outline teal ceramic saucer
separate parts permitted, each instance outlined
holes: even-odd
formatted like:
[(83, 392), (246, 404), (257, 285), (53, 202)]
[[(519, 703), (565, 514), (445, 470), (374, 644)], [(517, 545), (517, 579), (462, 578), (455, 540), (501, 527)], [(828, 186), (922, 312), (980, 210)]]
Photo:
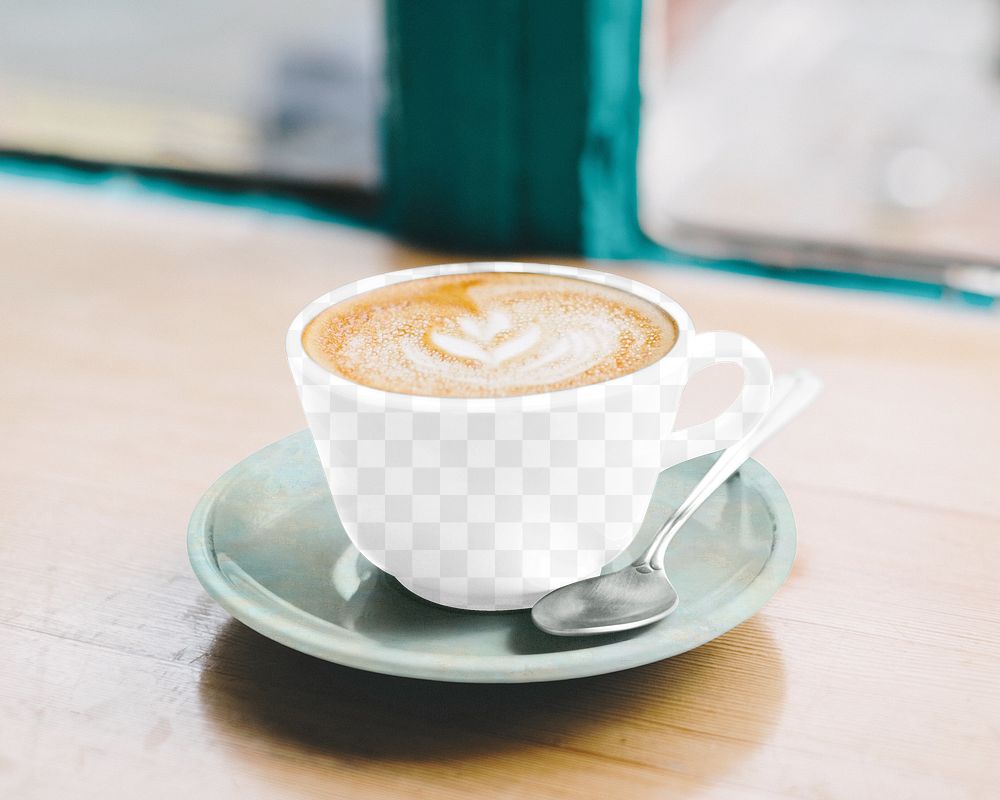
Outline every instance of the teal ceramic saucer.
[[(780, 586), (790, 570), (795, 550), (795, 528), (790, 506), (773, 476), (752, 460), (705, 504), (674, 540), (667, 554), (666, 569), (681, 599), (677, 612), (659, 623), (641, 630), (577, 639), (551, 637), (534, 628), (528, 612), (466, 612), (433, 605), (410, 594), (359, 555), (341, 527), (308, 431), (301, 431), (260, 450), (232, 468), (208, 490), (193, 513), (188, 532), (189, 554), (194, 571), (209, 594), (235, 617), (262, 634), (297, 650), (343, 665), (387, 674), (445, 681), (496, 683), (558, 680), (617, 671), (670, 657), (704, 644), (752, 616)], [(662, 473), (636, 542), (606, 569), (619, 569), (638, 555), (661, 522), (706, 471), (714, 455), (682, 463)]]

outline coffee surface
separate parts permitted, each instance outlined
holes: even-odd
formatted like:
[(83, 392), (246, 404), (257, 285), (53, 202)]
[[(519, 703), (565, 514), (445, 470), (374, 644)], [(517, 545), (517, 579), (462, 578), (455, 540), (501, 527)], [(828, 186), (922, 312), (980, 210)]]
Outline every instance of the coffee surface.
[(303, 334), (303, 345), (311, 359), (352, 382), (397, 393), (450, 397), (500, 397), (552, 391), (602, 382), (639, 370), (665, 356), (677, 339), (676, 322), (658, 306), (631, 293), (579, 279), (530, 273), (481, 272), (441, 276), (401, 282), (364, 293), (326, 309), (308, 324)]

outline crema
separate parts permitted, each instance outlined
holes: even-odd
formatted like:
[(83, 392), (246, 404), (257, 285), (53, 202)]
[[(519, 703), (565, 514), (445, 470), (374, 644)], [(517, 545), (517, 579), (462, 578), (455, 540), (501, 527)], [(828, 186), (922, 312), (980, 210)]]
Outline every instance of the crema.
[(304, 349), (315, 362), (352, 382), (391, 392), (439, 397), (501, 397), (561, 390), (607, 381), (641, 369), (662, 358), (673, 346), (678, 336), (676, 322), (659, 306), (627, 292), (581, 279), (530, 273), (484, 272), (441, 276), (406, 281), (369, 291), (326, 309), (310, 322), (303, 333)]

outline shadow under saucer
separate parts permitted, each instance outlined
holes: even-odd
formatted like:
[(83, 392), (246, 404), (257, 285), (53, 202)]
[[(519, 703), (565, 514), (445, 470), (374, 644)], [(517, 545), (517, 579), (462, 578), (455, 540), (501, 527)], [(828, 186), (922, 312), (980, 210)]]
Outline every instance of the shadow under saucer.
[(755, 619), (698, 649), (660, 662), (618, 673), (540, 684), (454, 684), (389, 676), (352, 669), (316, 659), (271, 641), (233, 620), (224, 624), (201, 665), (200, 700), (215, 727), (239, 729), (240, 737), (226, 737), (254, 743), (241, 751), (249, 763), (259, 764), (290, 748), (304, 753), (321, 769), (335, 769), (344, 757), (400, 765), (422, 763), (444, 776), (459, 763), (470, 770), (501, 753), (521, 758), (551, 747), (595, 753), (717, 779), (765, 741), (781, 710), (785, 688), (782, 657), (765, 624)]

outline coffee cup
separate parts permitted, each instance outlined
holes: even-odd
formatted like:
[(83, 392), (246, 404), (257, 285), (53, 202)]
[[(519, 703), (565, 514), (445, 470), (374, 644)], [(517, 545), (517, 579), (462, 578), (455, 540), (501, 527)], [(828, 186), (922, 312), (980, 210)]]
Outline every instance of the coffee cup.
[[(760, 419), (769, 402), (772, 380), (771, 365), (756, 345), (742, 335), (724, 331), (698, 333), (680, 305), (656, 289), (621, 276), (564, 266), (499, 262), (429, 266), (365, 278), (323, 295), (300, 311), (288, 330), (286, 345), (290, 366), (342, 526), (360, 553), (424, 600), (456, 608), (492, 611), (525, 608), (556, 587), (596, 574), (630, 544), (646, 511), (659, 473), (679, 462), (726, 447), (744, 435)], [(676, 324), (676, 339), (666, 354), (644, 367), (606, 381), (557, 390), (498, 397), (429, 396), (376, 388), (348, 379), (308, 356), (302, 336), (310, 322), (329, 308), (377, 289), (429, 277), (496, 272), (562, 276), (618, 289), (656, 305)], [(715, 419), (678, 430), (674, 427), (683, 389), (693, 374), (718, 363), (740, 365), (745, 379), (736, 400)]]

